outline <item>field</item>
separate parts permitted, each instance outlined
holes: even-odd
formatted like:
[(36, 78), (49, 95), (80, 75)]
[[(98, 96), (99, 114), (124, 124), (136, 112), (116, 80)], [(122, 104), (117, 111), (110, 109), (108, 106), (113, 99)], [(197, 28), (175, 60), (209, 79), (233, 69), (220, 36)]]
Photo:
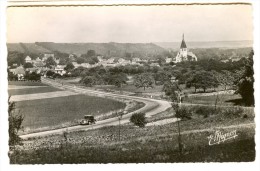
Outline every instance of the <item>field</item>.
[[(9, 82), (9, 86), (13, 88), (8, 90), (9, 94), (13, 97), (17, 95), (33, 95), (37, 94), (37, 98), (40, 99), (28, 100), (16, 102), (16, 111), (21, 113), (25, 118), (23, 124), (24, 130), (21, 134), (46, 130), (69, 126), (73, 125), (78, 124), (78, 120), (82, 119), (84, 115), (90, 114), (93, 115), (100, 115), (108, 112), (113, 111), (124, 108), (125, 104), (121, 102), (115, 100), (104, 98), (90, 96), (84, 95), (72, 95), (64, 97), (57, 97), (51, 98), (47, 97), (41, 97), (42, 93), (49, 93), (50, 96), (57, 91), (62, 93), (63, 91), (59, 89), (40, 83), (36, 82), (15, 82)], [(43, 86), (41, 87), (33, 87), (31, 86)], [(67, 90), (63, 92), (66, 94)], [(19, 89), (19, 85), (21, 89)]]
[(8, 81), (8, 85), (21, 86), (47, 86), (47, 85), (40, 82), (36, 82), (24, 81)]
[(223, 95), (218, 95), (218, 98), (217, 95), (205, 96), (197, 96), (185, 97), (183, 101), (184, 103), (201, 104), (205, 104), (214, 105), (217, 98), (217, 105), (236, 105), (236, 104), (241, 98), (241, 96), (237, 94), (221, 94)]
[(57, 127), (68, 124), (70, 125), (74, 123), (78, 120), (83, 118), (83, 116), (88, 114), (95, 115), (101, 114), (113, 110), (114, 110), (126, 107), (123, 103), (108, 99), (101, 98), (83, 95), (73, 95), (75, 96), (53, 98), (49, 99), (45, 99), (28, 101), (17, 102), (17, 108), (25, 117), (23, 125), (26, 131), (35, 131), (39, 130), (56, 128)]
[(51, 92), (60, 91), (59, 89), (51, 87), (47, 86), (49, 87), (43, 87), (33, 88), (17, 89), (9, 89), (8, 92), (9, 96), (16, 95), (29, 94), (40, 93)]
[[(196, 118), (189, 120), (181, 121), (180, 125), (181, 129), (183, 149), (180, 157), (178, 147), (177, 124), (175, 123), (165, 125), (140, 128), (134, 126), (130, 124), (125, 125), (121, 127), (120, 143), (118, 140), (118, 126), (105, 127), (100, 129), (87, 131), (82, 131), (66, 134), (66, 140), (64, 135), (55, 135), (42, 138), (30, 139), (24, 142), (23, 146), (18, 147), (16, 158), (11, 156), (11, 163), (26, 163), (30, 164), (57, 163), (126, 163), (181, 162), (238, 162), (243, 161), (245, 162), (254, 161), (255, 157), (254, 127), (253, 123), (254, 115), (252, 110), (246, 109), (242, 114), (229, 117), (222, 113), (206, 118)], [(213, 134), (217, 129), (225, 133), (236, 130), (238, 136), (234, 139), (228, 140), (217, 145), (209, 146), (207, 137)], [(249, 114), (247, 118), (240, 117), (245, 113)], [(234, 124), (236, 127), (229, 127)], [(242, 126), (243, 124), (250, 126)]]

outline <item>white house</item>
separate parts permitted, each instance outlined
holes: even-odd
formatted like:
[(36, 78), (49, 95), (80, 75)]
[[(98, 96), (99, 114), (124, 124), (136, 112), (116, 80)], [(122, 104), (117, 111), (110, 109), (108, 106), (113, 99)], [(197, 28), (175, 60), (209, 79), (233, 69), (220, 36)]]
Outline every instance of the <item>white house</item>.
[(166, 57), (165, 62), (166, 60), (166, 64), (167, 63), (173, 62), (173, 58)]
[(134, 58), (133, 57), (132, 62), (139, 62), (140, 60), (140, 58), (136, 58), (138, 57)]
[(25, 61), (25, 63), (31, 63), (32, 61), (31, 57), (30, 56), (26, 56)]
[(62, 75), (66, 73), (67, 72), (63, 69), (67, 66), (65, 65), (58, 65), (54, 68), (54, 72), (59, 74)]
[(97, 56), (98, 61), (101, 62), (104, 60), (103, 57), (104, 56)]
[(17, 75), (19, 81), (22, 80), (24, 80), (25, 71), (23, 67), (24, 66), (20, 66), (14, 69), (10, 69), (10, 72), (13, 72), (14, 75)]

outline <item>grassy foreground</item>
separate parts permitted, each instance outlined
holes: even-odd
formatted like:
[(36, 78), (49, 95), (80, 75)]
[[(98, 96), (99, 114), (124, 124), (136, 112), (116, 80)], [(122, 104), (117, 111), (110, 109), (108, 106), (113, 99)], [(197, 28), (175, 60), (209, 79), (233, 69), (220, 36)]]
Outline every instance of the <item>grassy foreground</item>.
[[(82, 131), (59, 135), (37, 138), (32, 138), (24, 141), (24, 145), (16, 147), (16, 150), (11, 150), (10, 159), (11, 163), (25, 164), (68, 163), (132, 163), (179, 162), (249, 162), (255, 160), (255, 146), (254, 137), (255, 133), (254, 126), (254, 115), (253, 109), (245, 109), (240, 113), (230, 115), (230, 111), (226, 112), (222, 109), (219, 114), (210, 115), (206, 117), (196, 116), (189, 120), (180, 121), (182, 135), (183, 153), (179, 156), (177, 127), (177, 123), (166, 124), (159, 126), (149, 126), (141, 128), (128, 124), (121, 126), (120, 141), (118, 134), (118, 126), (104, 127), (96, 130)], [(213, 135), (217, 130), (226, 133), (236, 130), (237, 137), (215, 145), (209, 146), (208, 136)], [(158, 116), (154, 116), (154, 120), (158, 120)], [(148, 120), (152, 121), (153, 117)], [(166, 113), (162, 115), (165, 117)], [(244, 117), (246, 113), (247, 117)]]
[(193, 133), (181, 135), (184, 147), (182, 155), (179, 155), (178, 146), (177, 135), (160, 136), (151, 138), (134, 140), (132, 141), (99, 145), (90, 145), (83, 143), (77, 144), (69, 143), (64, 140), (56, 147), (51, 146), (40, 148), (33, 150), (18, 150), (13, 153), (10, 156), (11, 163), (24, 164), (38, 164), (71, 163), (143, 163), (166, 162), (243, 162), (247, 162), (254, 161), (255, 157), (255, 144), (252, 134), (247, 135), (244, 131), (253, 131), (246, 129), (247, 130), (241, 129), (237, 130), (238, 138), (232, 140), (228, 140), (225, 142), (217, 145), (209, 146), (207, 138), (212, 132)]

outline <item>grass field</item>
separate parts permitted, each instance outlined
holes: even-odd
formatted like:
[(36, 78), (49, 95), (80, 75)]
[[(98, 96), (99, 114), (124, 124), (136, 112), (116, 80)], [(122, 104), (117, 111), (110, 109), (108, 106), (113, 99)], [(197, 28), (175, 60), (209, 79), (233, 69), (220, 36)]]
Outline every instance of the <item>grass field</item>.
[[(67, 135), (67, 141), (63, 135), (58, 135), (36, 139), (32, 139), (25, 143), (16, 153), (11, 156), (11, 163), (27, 164), (62, 163), (126, 163), (181, 162), (245, 162), (254, 161), (255, 157), (254, 127), (242, 127), (221, 129), (222, 132), (226, 133), (230, 131), (236, 130), (238, 136), (234, 139), (228, 140), (217, 145), (209, 146), (207, 136), (214, 134), (215, 130), (198, 132), (184, 133), (188, 130), (192, 131), (201, 128), (211, 128), (207, 123), (211, 122), (207, 119), (201, 119), (200, 123), (194, 124), (194, 122), (187, 121), (181, 122), (181, 126), (183, 150), (182, 156), (179, 155), (178, 148), (178, 140), (176, 123), (170, 124), (163, 126), (155, 126), (142, 128), (138, 128), (131, 125), (126, 125), (121, 128), (121, 142), (118, 141), (118, 126), (107, 127), (96, 130), (74, 132)], [(228, 125), (235, 123), (230, 123), (233, 119), (243, 122), (252, 121), (252, 118), (248, 119), (234, 118), (230, 119), (226, 118), (220, 125), (218, 120), (212, 125), (213, 129), (215, 126)], [(185, 125), (191, 125), (186, 128)]]
[(34, 88), (18, 89), (12, 89), (8, 90), (8, 92), (9, 96), (16, 95), (30, 94), (41, 93), (50, 92), (59, 91), (61, 90), (53, 87), (40, 87), (38, 88)]
[(25, 132), (32, 132), (43, 130), (51, 129), (74, 124), (77, 120), (82, 119), (84, 115), (88, 114), (95, 115), (105, 113), (109, 111), (114, 110), (125, 107), (125, 104), (114, 100), (102, 98), (83, 95), (73, 95), (73, 96), (44, 99), (28, 101), (17, 102), (16, 104), (17, 110), (20, 110), (20, 113), (24, 115), (25, 119), (23, 123), (24, 129), (25, 127)]
[(217, 105), (236, 105), (236, 103), (240, 98), (241, 100), (241, 96), (237, 94), (220, 94), (222, 95), (218, 95), (218, 97), (216, 95), (204, 96), (195, 96), (185, 97), (183, 101), (183, 102), (187, 103), (198, 104), (210, 104), (214, 105), (216, 101), (217, 97), (218, 98), (217, 102)]
[(40, 82), (36, 82), (24, 81), (8, 81), (8, 85), (23, 86), (47, 86), (47, 85)]

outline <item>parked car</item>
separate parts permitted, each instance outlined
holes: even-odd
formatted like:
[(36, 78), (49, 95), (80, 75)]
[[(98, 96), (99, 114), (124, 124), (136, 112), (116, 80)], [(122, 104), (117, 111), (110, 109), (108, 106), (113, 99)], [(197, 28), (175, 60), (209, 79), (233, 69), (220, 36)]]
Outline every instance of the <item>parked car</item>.
[(95, 124), (96, 122), (96, 120), (93, 115), (86, 115), (83, 117), (85, 118), (80, 121), (80, 125), (86, 125)]

